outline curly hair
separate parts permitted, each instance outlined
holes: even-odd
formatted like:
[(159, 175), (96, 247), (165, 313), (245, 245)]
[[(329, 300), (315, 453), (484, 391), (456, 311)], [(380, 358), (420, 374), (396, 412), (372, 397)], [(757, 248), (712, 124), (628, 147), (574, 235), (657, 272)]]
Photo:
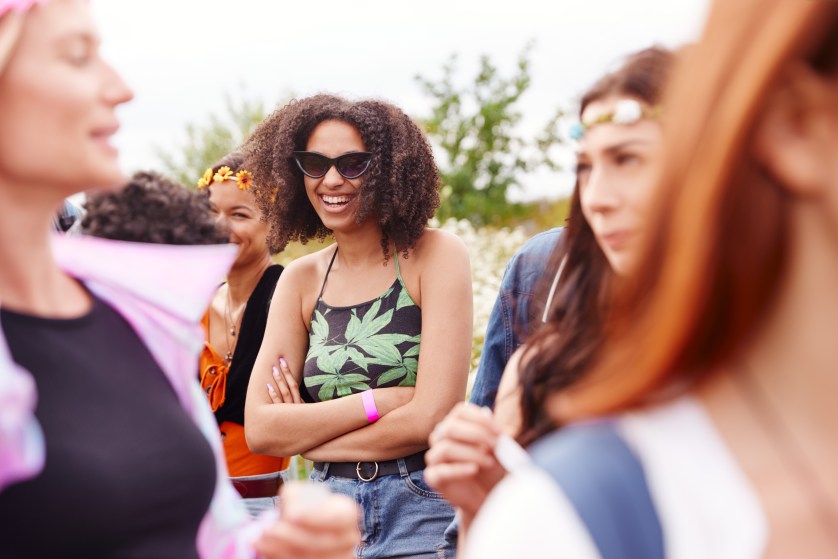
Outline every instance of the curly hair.
[(254, 175), (254, 192), (264, 216), (270, 226), (268, 244), (272, 251), (280, 252), (291, 241), (306, 242), (313, 238), (322, 240), (331, 233), (324, 225), (313, 208), (305, 191), (303, 175), (292, 160), (292, 151), (305, 149), (311, 133), (322, 122), (332, 120), (342, 121), (356, 128), (372, 158), (361, 189), (355, 222), (360, 223), (373, 215), (382, 229), (381, 247), (387, 260), (391, 243), (406, 256), (409, 249), (413, 248), (440, 204), (439, 191), (440, 181), (430, 145), (419, 127), (403, 111), (388, 103), (375, 100), (350, 101), (336, 96), (322, 94), (292, 102), (276, 111), (261, 123), (243, 146), (247, 167)]
[(119, 191), (90, 194), (85, 204), (86, 214), (82, 222), (82, 232), (88, 235), (116, 240), (162, 244), (189, 245), (223, 244), (229, 241), (228, 235), (218, 227), (210, 212), (208, 197), (197, 192), (189, 190), (155, 172), (137, 172), (131, 178), (128, 184)]

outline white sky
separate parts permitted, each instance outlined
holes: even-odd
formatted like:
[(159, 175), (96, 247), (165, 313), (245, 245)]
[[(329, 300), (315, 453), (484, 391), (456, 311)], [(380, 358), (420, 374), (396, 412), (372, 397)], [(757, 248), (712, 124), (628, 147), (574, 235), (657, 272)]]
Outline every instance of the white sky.
[[(450, 54), (458, 53), (463, 84), (472, 81), (480, 54), (488, 54), (505, 75), (512, 73), (518, 54), (531, 38), (537, 42), (531, 56), (532, 85), (522, 102), (524, 133), (537, 131), (558, 106), (571, 106), (577, 96), (624, 54), (657, 43), (672, 47), (697, 38), (704, 20), (709, 0), (430, 0), (408, 2), (404, 0), (309, 1), (305, 0), (101, 0), (91, 3), (103, 36), (105, 54), (133, 88), (137, 97), (120, 111), (123, 126), (117, 140), (126, 170), (160, 167), (154, 148), (175, 149), (183, 141), (185, 126), (223, 109), (225, 92), (235, 98), (262, 98), (271, 106), (290, 95), (302, 96), (325, 91), (356, 97), (380, 97), (395, 103), (414, 116), (425, 116), (431, 106), (413, 76), (438, 77)], [(530, 178), (521, 197), (554, 197), (569, 191), (570, 177), (544, 173)]]

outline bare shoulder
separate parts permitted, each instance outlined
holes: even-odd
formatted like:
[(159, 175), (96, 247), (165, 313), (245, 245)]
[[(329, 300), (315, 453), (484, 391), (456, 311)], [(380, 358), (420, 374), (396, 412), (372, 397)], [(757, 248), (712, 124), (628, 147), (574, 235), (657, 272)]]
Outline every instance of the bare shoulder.
[(417, 242), (412, 252), (416, 257), (418, 261), (434, 261), (440, 259), (464, 259), (468, 263), (468, 250), (463, 240), (454, 234), (440, 229), (431, 228), (427, 228)]
[(305, 255), (294, 260), (286, 266), (281, 278), (284, 282), (286, 286), (293, 286), (302, 294), (319, 286), (320, 282), (325, 276), (330, 261), (335, 250), (333, 245), (332, 245), (313, 253)]

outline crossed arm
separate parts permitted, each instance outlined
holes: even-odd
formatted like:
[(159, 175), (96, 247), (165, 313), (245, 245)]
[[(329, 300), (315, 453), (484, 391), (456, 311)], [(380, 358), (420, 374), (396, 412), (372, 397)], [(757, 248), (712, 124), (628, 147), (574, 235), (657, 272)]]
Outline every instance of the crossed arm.
[(277, 455), (303, 454), (307, 458), (320, 461), (387, 460), (411, 454), (427, 448), (429, 433), (455, 404), (464, 398), (471, 347), (472, 317), (471, 277), (465, 246), (455, 237), (436, 235), (425, 251), (420, 278), (420, 294), (422, 317), (421, 347), (415, 388), (396, 388), (374, 389), (373, 394), (381, 419), (374, 423), (368, 423), (360, 394), (312, 404), (295, 403), (293, 398), (275, 404), (266, 386), (274, 381), (272, 370), (282, 356), (286, 362), (287, 372), (280, 371), (279, 386), (293, 389), (299, 384), (308, 346), (308, 317), (304, 317), (299, 275), (291, 265), (280, 279), (272, 303), (263, 343), (252, 374), (247, 397), (245, 421), (248, 444), (254, 452)]

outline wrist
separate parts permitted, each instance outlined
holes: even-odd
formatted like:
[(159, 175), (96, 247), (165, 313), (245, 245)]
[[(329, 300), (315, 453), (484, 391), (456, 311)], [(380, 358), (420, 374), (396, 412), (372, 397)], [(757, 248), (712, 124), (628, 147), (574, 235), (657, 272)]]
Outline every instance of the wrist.
[(373, 394), (373, 390), (369, 389), (361, 393), (362, 400), (367, 419), (370, 424), (377, 421), (380, 417)]

